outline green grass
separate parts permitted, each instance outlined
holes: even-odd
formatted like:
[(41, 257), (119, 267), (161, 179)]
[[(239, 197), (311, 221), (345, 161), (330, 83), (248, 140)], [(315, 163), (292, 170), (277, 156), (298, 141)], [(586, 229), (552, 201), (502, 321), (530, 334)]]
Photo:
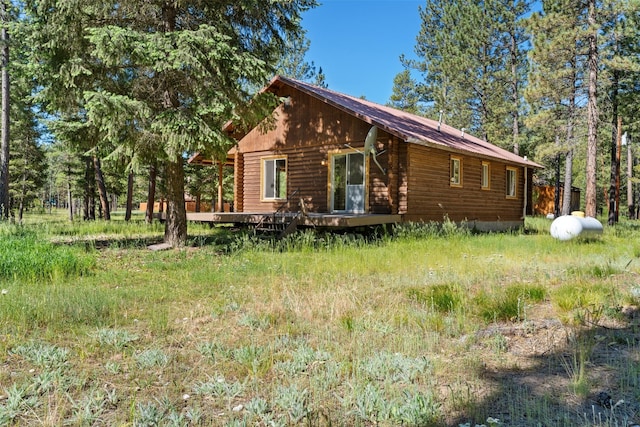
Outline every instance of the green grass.
[[(189, 224), (189, 244), (185, 249), (154, 252), (146, 250), (146, 243), (162, 239), (162, 227), (137, 221), (126, 223), (117, 216), (109, 223), (68, 222), (46, 217), (27, 217), (24, 227), (0, 226), (1, 244), (11, 245), (13, 272), (0, 277), (0, 351), (7, 356), (0, 370), (0, 425), (139, 425), (346, 425), (363, 426), (491, 424), (490, 417), (501, 419), (505, 425), (527, 425), (533, 418), (545, 425), (626, 425), (638, 407), (639, 347), (635, 339), (638, 325), (620, 313), (638, 303), (638, 229), (633, 222), (606, 228), (602, 238), (589, 242), (557, 242), (548, 235), (549, 220), (528, 219), (525, 233), (473, 234), (456, 226), (410, 225), (365, 236), (298, 233), (276, 243), (226, 229)], [(627, 404), (592, 416), (590, 397), (602, 383)]]

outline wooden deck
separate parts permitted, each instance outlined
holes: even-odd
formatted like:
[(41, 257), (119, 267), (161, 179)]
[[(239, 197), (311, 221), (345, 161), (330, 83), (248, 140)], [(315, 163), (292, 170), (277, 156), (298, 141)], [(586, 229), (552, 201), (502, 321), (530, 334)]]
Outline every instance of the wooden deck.
[[(337, 228), (348, 228), (369, 226), (398, 223), (402, 221), (402, 215), (378, 214), (339, 214), (317, 213), (309, 213), (305, 216), (300, 215), (299, 220), (299, 226)], [(187, 215), (187, 220), (197, 222), (206, 222), (216, 224), (240, 224), (253, 225), (261, 223), (266, 216), (273, 216), (273, 213), (267, 212), (255, 212), (251, 213), (243, 212), (224, 213), (204, 212), (197, 213), (189, 212)], [(278, 218), (287, 217), (294, 218), (300, 214), (294, 213), (279, 213)]]

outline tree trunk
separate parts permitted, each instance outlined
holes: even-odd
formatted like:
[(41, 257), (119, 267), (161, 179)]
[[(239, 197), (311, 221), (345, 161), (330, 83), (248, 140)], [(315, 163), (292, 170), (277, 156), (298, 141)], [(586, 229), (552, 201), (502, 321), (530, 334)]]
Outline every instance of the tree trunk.
[(516, 30), (512, 28), (509, 35), (511, 40), (510, 47), (511, 74), (512, 108), (512, 126), (513, 148), (513, 153), (519, 156), (519, 103), (520, 103), (518, 71), (518, 45), (516, 33)]
[(597, 213), (597, 134), (598, 122), (597, 99), (597, 78), (598, 56), (596, 16), (596, 0), (588, 0), (588, 19), (590, 35), (588, 37), (589, 52), (588, 53), (588, 92), (587, 115), (588, 131), (587, 154), (586, 177), (585, 206), (585, 215), (589, 217), (596, 217)]
[(95, 171), (95, 179), (97, 184), (100, 201), (104, 219), (106, 220), (110, 220), (110, 209), (109, 202), (103, 175), (101, 168), (101, 162), (98, 156), (94, 155), (93, 160), (94, 167)]
[(133, 191), (134, 185), (134, 174), (131, 170), (128, 175), (127, 192), (126, 204), (125, 217), (125, 221), (130, 221), (132, 212)]
[[(70, 165), (67, 165), (67, 195), (69, 214), (69, 222), (73, 222), (74, 217), (73, 200), (71, 186), (71, 169)], [(51, 202), (50, 205), (51, 207)]]
[(187, 237), (187, 229), (186, 214), (184, 198), (184, 169), (182, 156), (178, 153), (173, 161), (167, 161), (166, 169), (167, 203), (164, 242), (173, 247), (181, 247), (185, 245)]
[(610, 178), (608, 196), (608, 225), (613, 225), (619, 221), (616, 214), (617, 206), (616, 193), (617, 181), (619, 174), (619, 160), (617, 146), (618, 139), (620, 135), (621, 118), (618, 113), (619, 72), (615, 69), (612, 74), (611, 103), (612, 101), (612, 132), (610, 148)]
[(10, 123), (9, 119), (10, 111), (10, 85), (8, 68), (9, 58), (9, 36), (7, 28), (9, 19), (7, 9), (7, 2), (4, 0), (0, 0), (0, 12), (2, 24), (1, 37), (0, 35), (2, 45), (1, 50), (2, 80), (2, 104), (1, 133), (2, 131), (0, 146), (0, 220), (4, 220), (8, 219), (10, 206), (9, 193), (9, 157)]
[(562, 211), (562, 215), (566, 215), (570, 214), (571, 210), (572, 188), (573, 155), (574, 155), (573, 149), (569, 149), (566, 155), (565, 162), (565, 171), (563, 192)]
[(145, 217), (145, 221), (149, 224), (151, 224), (153, 220), (153, 216), (155, 200), (156, 183), (157, 175), (157, 168), (155, 164), (152, 164), (149, 169), (149, 177), (148, 190), (147, 205)]
[(67, 181), (67, 189), (68, 201), (69, 217), (69, 221), (73, 223), (74, 216), (73, 201), (70, 181)]
[(635, 219), (635, 205), (634, 201), (633, 180), (633, 164), (634, 166), (633, 152), (631, 146), (631, 142), (629, 137), (626, 138), (627, 150), (627, 192), (628, 214), (630, 219)]
[(85, 184), (84, 207), (84, 220), (96, 220), (95, 203), (95, 178), (93, 173), (94, 169), (93, 163), (91, 158), (87, 157), (85, 160)]
[[(554, 204), (554, 217), (560, 216), (561, 212), (560, 197), (561, 181), (560, 177), (561, 163), (561, 157), (558, 153), (555, 158), (555, 181)], [(558, 138), (560, 137), (556, 136), (556, 144), (558, 144)]]
[[(184, 168), (182, 154), (179, 149), (177, 152), (169, 156), (165, 171), (167, 192), (167, 205), (164, 242), (174, 247), (180, 247), (185, 245), (187, 236), (186, 212), (184, 198)], [(169, 33), (175, 30), (177, 12), (175, 4), (176, 3), (165, 1), (163, 5), (162, 15), (164, 32)], [(165, 84), (163, 96), (163, 106), (165, 110), (171, 110), (176, 109), (181, 105), (175, 88), (171, 86), (170, 79), (165, 79)]]
[[(574, 70), (572, 74), (571, 83), (574, 90), (570, 97), (568, 111), (566, 139), (567, 151), (565, 162), (564, 191), (563, 195), (562, 214), (566, 215), (570, 214), (572, 208), (571, 204), (572, 198), (572, 179), (573, 169), (574, 147), (574, 121), (576, 109), (576, 93), (575, 89), (577, 77)], [(575, 71), (575, 61), (571, 60), (574, 66)]]

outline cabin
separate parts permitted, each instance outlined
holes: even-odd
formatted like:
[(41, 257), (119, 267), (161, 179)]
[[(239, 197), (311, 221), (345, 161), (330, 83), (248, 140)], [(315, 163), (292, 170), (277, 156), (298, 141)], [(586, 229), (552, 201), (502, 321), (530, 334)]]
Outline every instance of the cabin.
[[(230, 123), (224, 129), (238, 141), (223, 163), (233, 165), (234, 181), (234, 213), (209, 213), (201, 218), (189, 218), (222, 223), (263, 223), (269, 217), (295, 218), (296, 225), (348, 227), (405, 222), (439, 222), (448, 219), (479, 230), (507, 230), (522, 227), (525, 215), (531, 214), (532, 179), (534, 170), (542, 166), (446, 124), (307, 83), (276, 75), (264, 90), (276, 94), (282, 101), (272, 113), (270, 126), (259, 126), (242, 133)], [(188, 161), (205, 164), (212, 162), (196, 154)]]

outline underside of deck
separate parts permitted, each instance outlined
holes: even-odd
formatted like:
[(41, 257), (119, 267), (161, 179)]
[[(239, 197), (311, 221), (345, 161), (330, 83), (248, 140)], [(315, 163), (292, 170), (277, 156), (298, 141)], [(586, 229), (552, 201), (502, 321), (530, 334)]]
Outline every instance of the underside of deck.
[[(372, 214), (340, 214), (318, 213), (308, 213), (303, 216), (296, 213), (277, 213), (278, 218), (289, 217), (292, 219), (298, 217), (298, 222), (299, 226), (316, 227), (339, 228), (348, 228), (381, 225), (398, 223), (402, 221), (402, 215)], [(187, 215), (187, 221), (206, 222), (216, 224), (238, 224), (255, 225), (263, 222), (265, 217), (269, 217), (275, 214), (267, 212), (255, 212), (251, 213), (243, 212), (203, 212), (197, 213), (189, 212)]]

